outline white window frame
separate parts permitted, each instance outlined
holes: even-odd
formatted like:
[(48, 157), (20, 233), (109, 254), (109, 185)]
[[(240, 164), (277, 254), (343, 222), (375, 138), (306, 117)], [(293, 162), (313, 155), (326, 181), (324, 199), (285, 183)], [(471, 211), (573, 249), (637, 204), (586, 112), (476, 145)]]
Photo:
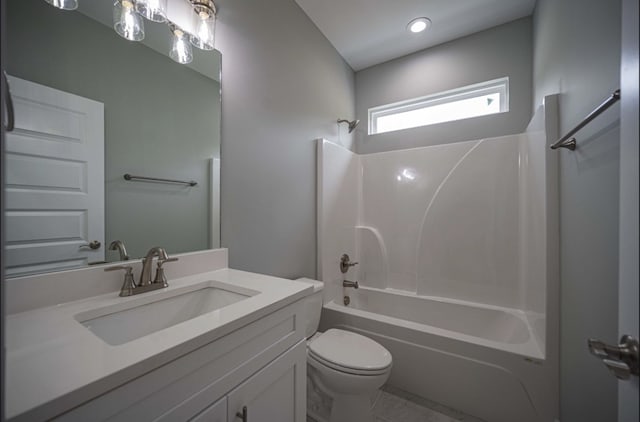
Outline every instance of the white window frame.
[[(418, 109), (426, 108), (438, 105), (496, 93), (500, 94), (500, 107), (499, 112), (480, 116), (492, 115), (509, 111), (509, 77), (504, 77), (488, 81), (462, 87), (422, 97), (370, 108), (368, 114), (369, 135), (378, 134), (377, 127), (377, 119), (381, 117), (402, 113)], [(444, 121), (436, 123), (430, 123), (412, 127), (422, 127), (434, 124), (444, 123)], [(454, 121), (459, 119), (453, 119), (447, 121)]]

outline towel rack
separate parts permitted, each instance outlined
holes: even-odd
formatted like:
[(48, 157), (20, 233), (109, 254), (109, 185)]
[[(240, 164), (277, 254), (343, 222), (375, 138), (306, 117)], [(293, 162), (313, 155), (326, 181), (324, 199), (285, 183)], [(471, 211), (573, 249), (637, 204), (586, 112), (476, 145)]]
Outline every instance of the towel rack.
[(197, 182), (192, 180), (190, 181), (184, 181), (180, 180), (159, 178), (140, 176), (135, 176), (127, 173), (123, 176), (125, 180), (130, 181), (152, 182), (156, 183), (179, 184), (191, 186), (196, 186)]
[(560, 139), (550, 146), (551, 149), (564, 148), (568, 149), (572, 151), (576, 149), (576, 140), (573, 135), (610, 107), (620, 99), (620, 89), (617, 89), (616, 91), (594, 110), (588, 115), (575, 127)]

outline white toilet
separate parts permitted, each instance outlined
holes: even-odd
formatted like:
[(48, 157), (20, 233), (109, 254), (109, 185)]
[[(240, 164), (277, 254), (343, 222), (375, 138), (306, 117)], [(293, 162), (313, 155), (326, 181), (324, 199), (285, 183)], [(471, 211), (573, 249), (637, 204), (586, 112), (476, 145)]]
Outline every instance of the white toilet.
[(308, 381), (316, 385), (334, 401), (331, 410), (330, 422), (372, 422), (371, 405), (371, 395), (388, 380), (392, 364), (392, 356), (382, 345), (362, 335), (339, 329), (330, 329), (323, 333), (317, 333), (323, 301), (322, 296), (323, 282), (303, 278), (298, 281), (314, 284), (314, 293), (305, 299)]

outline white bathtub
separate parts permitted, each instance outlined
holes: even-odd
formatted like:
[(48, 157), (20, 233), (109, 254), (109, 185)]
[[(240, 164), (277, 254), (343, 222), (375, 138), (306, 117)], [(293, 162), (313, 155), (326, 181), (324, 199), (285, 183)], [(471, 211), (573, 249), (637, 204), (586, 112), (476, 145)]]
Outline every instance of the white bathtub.
[(325, 304), (320, 328), (338, 327), (363, 334), (381, 343), (393, 354), (393, 367), (389, 384), (412, 393), (447, 405), (491, 422), (552, 422), (555, 414), (553, 398), (557, 363), (545, 360), (544, 345), (540, 344), (533, 326), (544, 326), (544, 321), (522, 311), (455, 300), (420, 296), (387, 289), (383, 290), (365, 287), (355, 290), (349, 289), (350, 304), (344, 307), (342, 299)]

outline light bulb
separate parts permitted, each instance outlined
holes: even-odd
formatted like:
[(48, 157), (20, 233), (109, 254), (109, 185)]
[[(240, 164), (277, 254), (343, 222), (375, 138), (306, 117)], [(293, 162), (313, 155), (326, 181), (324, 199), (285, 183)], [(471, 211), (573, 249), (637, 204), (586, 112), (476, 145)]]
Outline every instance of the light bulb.
[(176, 27), (172, 27), (173, 37), (172, 47), (169, 54), (171, 58), (175, 61), (179, 63), (186, 64), (192, 62), (193, 56), (191, 46), (187, 40), (187, 36), (182, 30)]
[(143, 19), (135, 12), (133, 2), (130, 0), (117, 0), (114, 4), (114, 9), (113, 13), (114, 21), (114, 28), (119, 35), (128, 40), (135, 41), (140, 41), (144, 39), (144, 26)]
[(431, 26), (431, 22), (432, 23), (430, 19), (424, 17), (420, 17), (413, 20), (407, 25), (407, 28), (410, 32), (415, 33), (419, 33), (427, 29)]
[(135, 8), (138, 13), (147, 19), (156, 22), (166, 22), (167, 18), (166, 16), (167, 10), (167, 0), (137, 0), (135, 3)]
[(78, 1), (76, 0), (45, 0), (46, 2), (47, 3), (57, 8), (65, 10), (73, 10), (77, 9), (78, 5)]
[(190, 36), (190, 40), (193, 45), (203, 50), (214, 50), (215, 30), (215, 15), (204, 11), (201, 11), (196, 14), (195, 29), (195, 33)]

